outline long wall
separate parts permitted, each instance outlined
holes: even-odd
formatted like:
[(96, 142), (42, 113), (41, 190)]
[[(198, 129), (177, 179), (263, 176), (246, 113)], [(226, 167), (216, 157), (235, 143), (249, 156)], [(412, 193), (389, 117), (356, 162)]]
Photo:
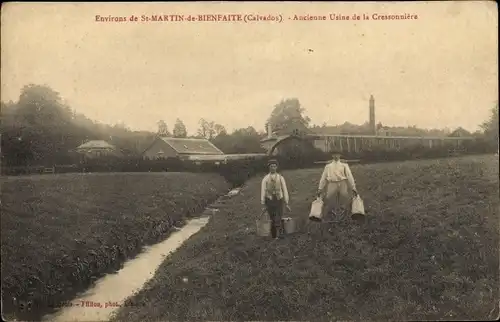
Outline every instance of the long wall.
[(338, 149), (344, 152), (358, 152), (369, 149), (375, 149), (378, 147), (384, 147), (390, 149), (399, 150), (410, 146), (419, 145), (423, 145), (429, 147), (429, 148), (441, 146), (457, 147), (464, 141), (472, 138), (456, 137), (409, 137), (387, 136), (348, 135), (326, 135), (318, 138), (314, 141), (315, 146), (325, 152), (329, 152), (334, 149)]

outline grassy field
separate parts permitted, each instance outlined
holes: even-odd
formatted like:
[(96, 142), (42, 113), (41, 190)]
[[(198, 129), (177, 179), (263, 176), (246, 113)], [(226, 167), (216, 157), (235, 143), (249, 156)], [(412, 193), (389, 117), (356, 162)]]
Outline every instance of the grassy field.
[(78, 292), (88, 287), (98, 277), (107, 272), (116, 271), (125, 260), (138, 254), (143, 246), (163, 240), (170, 232), (173, 225), (181, 225), (188, 215), (198, 213), (206, 205), (228, 190), (228, 184), (219, 175), (179, 173), (139, 173), (135, 174), (71, 174), (2, 178), (1, 230), (2, 280), (3, 317), (15, 314), (22, 319), (34, 319), (69, 300)]
[(498, 156), (475, 156), (451, 159), (352, 166), (353, 172), (370, 216), (364, 223), (354, 223), (348, 218), (333, 224), (309, 223), (306, 218), (322, 169), (299, 170), (284, 172), (291, 192), (292, 215), (302, 223), (299, 232), (283, 240), (273, 241), (255, 235), (255, 220), (260, 211), (259, 198), (260, 178), (251, 179), (238, 196), (227, 201), (216, 216), (162, 265), (153, 279), (131, 301), (146, 306), (122, 308), (115, 319), (124, 321), (211, 320), (316, 320), (320, 319), (369, 320), (423, 320), (492, 319), (498, 316), (499, 284), (499, 237)]

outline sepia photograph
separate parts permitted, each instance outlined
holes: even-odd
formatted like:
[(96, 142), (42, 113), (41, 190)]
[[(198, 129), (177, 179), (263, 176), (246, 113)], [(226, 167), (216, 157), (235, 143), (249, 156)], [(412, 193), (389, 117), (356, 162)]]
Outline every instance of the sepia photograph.
[(191, 1), (171, 2), (3, 2), (1, 8), (1, 127), (0, 131), (1, 305), (3, 321), (83, 322), (112, 321), (494, 321), (500, 318), (500, 245), (498, 35), (498, 3), (491, 1), (281, 2)]

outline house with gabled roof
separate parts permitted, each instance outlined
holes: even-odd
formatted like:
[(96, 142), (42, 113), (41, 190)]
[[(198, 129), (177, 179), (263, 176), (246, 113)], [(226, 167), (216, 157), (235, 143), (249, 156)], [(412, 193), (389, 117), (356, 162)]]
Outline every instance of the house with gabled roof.
[(275, 127), (269, 123), (266, 124), (267, 132), (267, 136), (260, 141), (262, 147), (269, 151), (267, 153), (279, 154), (279, 148), (276, 147), (284, 142), (294, 138), (298, 138), (302, 140), (313, 140), (316, 136), (299, 118), (295, 118), (290, 120), (285, 124)]
[(224, 153), (207, 139), (185, 138), (161, 137), (157, 137), (154, 141), (142, 154), (143, 158), (153, 160), (170, 158), (174, 157), (182, 159), (186, 159), (194, 155), (198, 156), (219, 155), (223, 155)]
[(450, 137), (470, 137), (473, 135), (468, 131), (466, 130), (461, 127), (459, 127), (453, 131), (449, 136)]
[(103, 140), (90, 140), (75, 148), (74, 152), (76, 152), (87, 158), (95, 158), (109, 156), (122, 156), (120, 149), (113, 145)]

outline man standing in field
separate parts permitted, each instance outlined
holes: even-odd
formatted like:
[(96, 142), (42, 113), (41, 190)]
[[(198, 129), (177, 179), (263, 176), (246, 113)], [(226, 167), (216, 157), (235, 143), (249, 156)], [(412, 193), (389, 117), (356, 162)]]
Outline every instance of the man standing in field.
[(263, 207), (263, 210), (267, 211), (271, 221), (271, 234), (273, 238), (283, 237), (284, 233), (284, 229), (282, 221), (282, 215), (285, 206), (289, 211), (290, 209), (288, 204), (289, 200), (289, 196), (287, 186), (285, 180), (282, 175), (277, 172), (278, 166), (278, 161), (273, 159), (268, 162), (269, 172), (263, 179), (261, 185), (261, 203)]
[[(348, 164), (340, 161), (341, 151), (333, 151), (333, 159), (330, 163), (326, 165), (323, 172), (319, 183), (318, 196), (322, 196), (324, 201), (323, 210), (323, 215), (325, 216), (329, 214), (338, 215), (342, 215), (347, 211), (350, 204), (350, 198), (349, 187), (356, 196), (357, 192), (355, 182), (352, 173)], [(334, 211), (336, 207), (339, 211)]]

